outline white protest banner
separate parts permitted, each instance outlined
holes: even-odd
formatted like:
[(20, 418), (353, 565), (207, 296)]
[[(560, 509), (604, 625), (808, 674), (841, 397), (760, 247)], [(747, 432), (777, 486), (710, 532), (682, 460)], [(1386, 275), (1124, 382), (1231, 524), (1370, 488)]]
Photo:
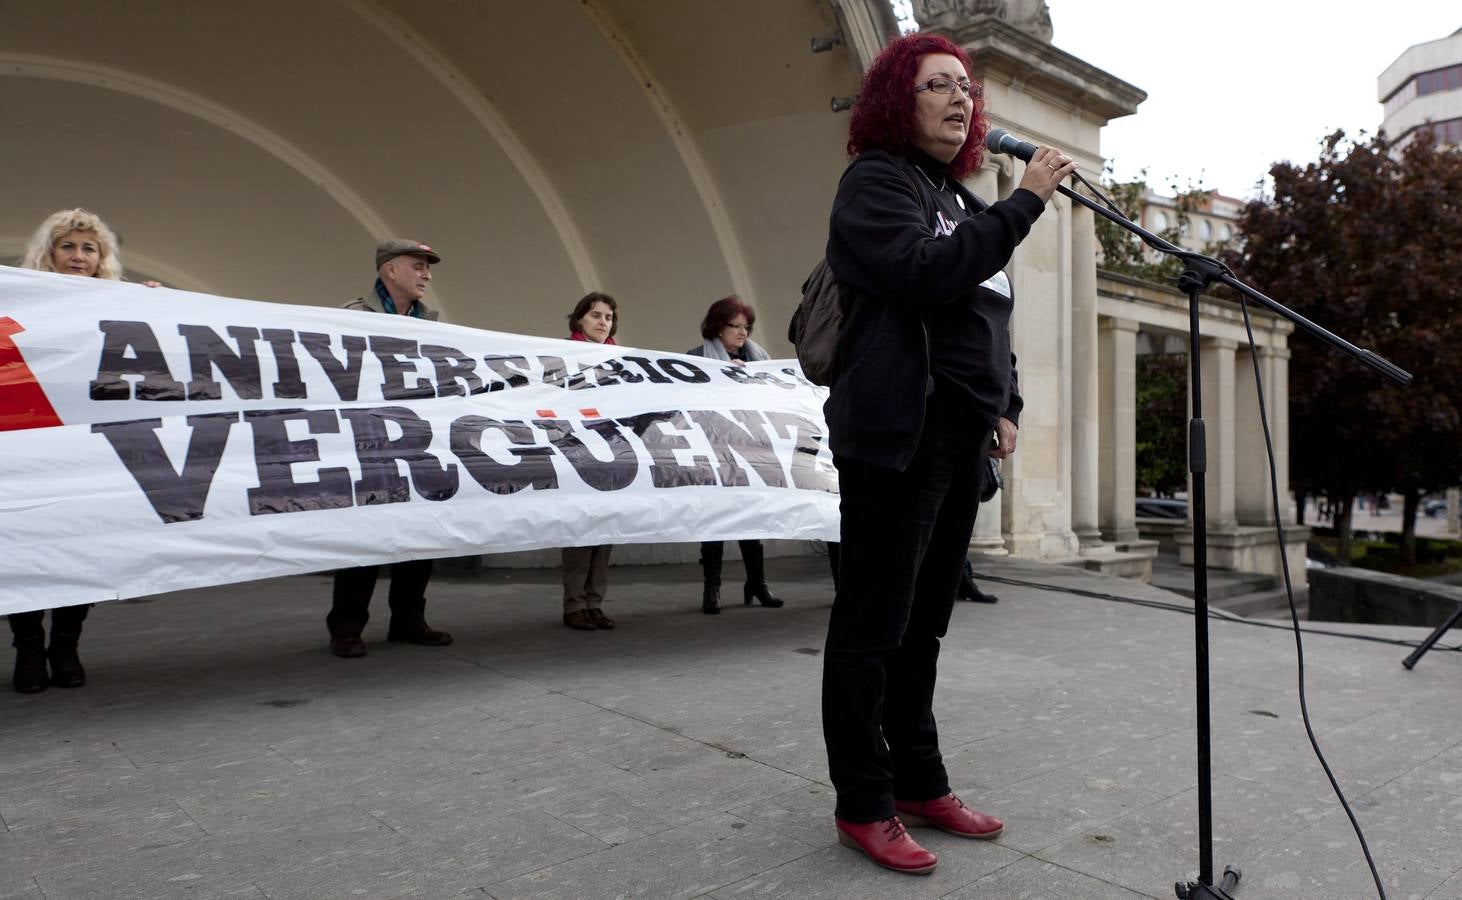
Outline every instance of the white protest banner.
[(826, 393), (802, 379), (794, 360), (736, 366), (688, 355), (501, 333), (358, 311), (256, 302), (0, 267), (0, 541), (6, 557), (0, 587), (0, 614), (374, 563), (562, 546), (750, 538), (837, 539), (838, 495), (820, 408)]

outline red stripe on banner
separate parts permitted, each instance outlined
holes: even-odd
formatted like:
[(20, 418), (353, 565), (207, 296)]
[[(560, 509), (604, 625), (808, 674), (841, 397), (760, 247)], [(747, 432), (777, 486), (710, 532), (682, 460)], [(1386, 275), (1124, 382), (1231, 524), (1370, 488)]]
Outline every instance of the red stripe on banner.
[(591, 407), (589, 408), (581, 408), (579, 411), (582, 416), (589, 418), (598, 418), (600, 414), (596, 408)]
[(58, 426), (63, 424), (11, 337), (25, 330), (22, 326), (9, 317), (0, 317), (0, 431), (17, 430)]

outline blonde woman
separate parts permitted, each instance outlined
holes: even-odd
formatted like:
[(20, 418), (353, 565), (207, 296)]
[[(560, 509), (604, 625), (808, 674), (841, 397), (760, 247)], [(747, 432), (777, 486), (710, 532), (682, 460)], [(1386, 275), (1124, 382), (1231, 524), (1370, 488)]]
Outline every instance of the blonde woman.
[[(43, 610), (8, 615), (16, 656), (13, 683), (15, 690), (22, 693), (41, 692), (49, 686), (81, 687), (86, 679), (77, 648), (82, 626), (90, 608), (88, 604), (51, 609), (51, 640), (47, 649)], [(123, 270), (114, 233), (98, 216), (83, 208), (60, 210), (48, 217), (36, 231), (20, 264), (22, 268), (113, 281), (121, 280)]]

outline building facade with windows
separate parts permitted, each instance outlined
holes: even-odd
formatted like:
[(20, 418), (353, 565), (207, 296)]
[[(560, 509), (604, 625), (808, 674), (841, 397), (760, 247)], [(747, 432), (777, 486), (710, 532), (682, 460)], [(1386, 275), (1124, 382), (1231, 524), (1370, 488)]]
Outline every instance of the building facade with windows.
[(1403, 144), (1420, 128), (1430, 129), (1440, 144), (1462, 145), (1462, 28), (1447, 37), (1413, 46), (1402, 53), (1378, 78), (1378, 99), (1383, 105), (1382, 128), (1391, 138)]
[(1232, 245), (1237, 235), (1237, 220), (1246, 201), (1214, 193), (1198, 198), (1196, 208), (1185, 212), (1180, 211), (1178, 198), (1147, 190), (1141, 195), (1139, 225), (1159, 234), (1172, 228), (1178, 228), (1178, 243), (1189, 249), (1203, 251), (1222, 245)]

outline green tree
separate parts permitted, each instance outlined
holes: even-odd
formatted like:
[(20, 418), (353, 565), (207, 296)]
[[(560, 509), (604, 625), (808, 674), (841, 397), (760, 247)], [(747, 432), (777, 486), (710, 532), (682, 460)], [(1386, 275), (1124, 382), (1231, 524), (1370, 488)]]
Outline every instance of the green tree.
[(1168, 496), (1187, 488), (1188, 355), (1184, 354), (1154, 354), (1137, 356), (1136, 385), (1136, 414), (1139, 425), (1136, 436), (1136, 480), (1138, 491)]
[(1327, 496), (1340, 513), (1336, 521), (1342, 560), (1349, 557), (1351, 501), (1357, 493), (1395, 490), (1404, 494), (1404, 558), (1414, 562), (1415, 515), (1421, 493), (1462, 482), (1462, 356), (1457, 345), (1462, 329), (1462, 150), (1438, 147), (1423, 128), (1402, 149), (1383, 136), (1353, 140), (1338, 131), (1324, 139), (1319, 160), (1303, 166), (1281, 163), (1273, 166), (1274, 196), (1247, 205), (1239, 224), (1244, 246), (1228, 256), (1240, 277), (1283, 304), (1359, 346), (1375, 352), (1415, 374), (1414, 384), (1402, 389), (1346, 355), (1298, 332), (1291, 342), (1291, 482), (1301, 494)]

